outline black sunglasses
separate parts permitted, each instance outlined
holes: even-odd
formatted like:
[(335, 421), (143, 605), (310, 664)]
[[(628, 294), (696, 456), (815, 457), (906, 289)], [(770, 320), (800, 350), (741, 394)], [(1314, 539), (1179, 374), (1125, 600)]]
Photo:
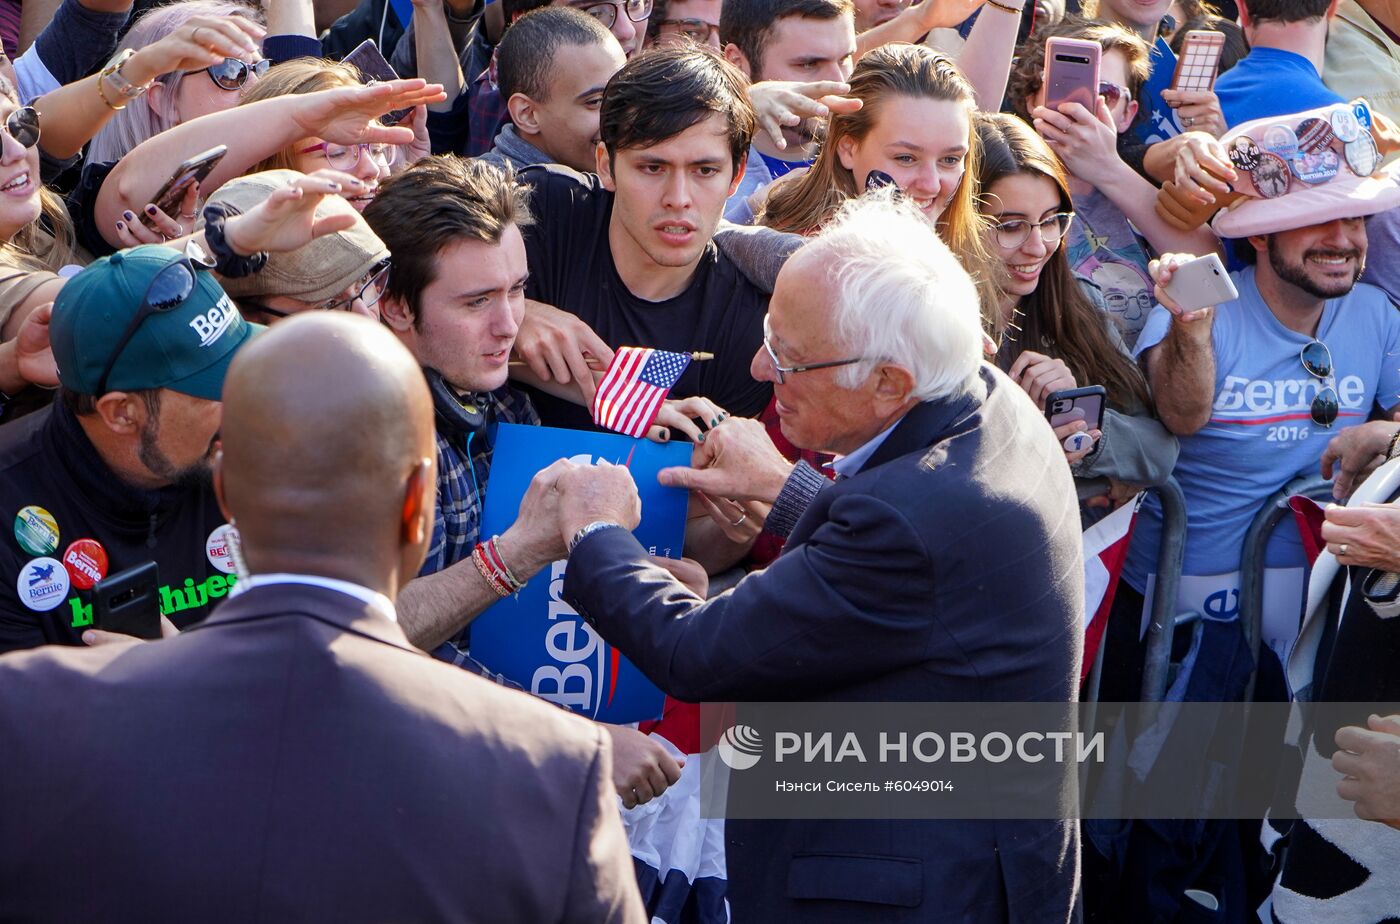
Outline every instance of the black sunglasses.
[(251, 65), (237, 58), (226, 58), (221, 62), (205, 69), (212, 81), (218, 86), (227, 90), (236, 90), (242, 88), (248, 80), (250, 73), (260, 78), (264, 76), (271, 65), (271, 60), (263, 59)]
[(1319, 426), (1329, 429), (1339, 416), (1339, 402), (1337, 393), (1333, 387), (1326, 385), (1326, 381), (1333, 373), (1332, 357), (1326, 344), (1318, 340), (1313, 340), (1300, 350), (1300, 360), (1305, 370), (1324, 384), (1312, 401), (1310, 408), (1311, 419)]
[(98, 380), (95, 395), (99, 397), (107, 393), (107, 382), (120, 355), (146, 319), (154, 314), (167, 312), (177, 307), (190, 297), (196, 286), (195, 266), (188, 256), (182, 255), (161, 269), (151, 280), (143, 297), (141, 305), (124, 330), (108, 359)]
[(38, 142), (41, 134), (39, 121), (40, 117), (38, 111), (33, 107), (26, 106), (16, 109), (7, 117), (4, 128), (5, 133), (26, 149), (33, 148)]

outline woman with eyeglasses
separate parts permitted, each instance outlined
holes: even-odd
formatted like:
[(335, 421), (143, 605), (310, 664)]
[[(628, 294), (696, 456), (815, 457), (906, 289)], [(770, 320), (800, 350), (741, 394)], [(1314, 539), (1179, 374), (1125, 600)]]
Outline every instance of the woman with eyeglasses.
[[(204, 199), (226, 181), (271, 166), (290, 166), (310, 173), (351, 163), (335, 147), (354, 148), (355, 165), (368, 158), (368, 165), (342, 172), (354, 175), (356, 185), (343, 191), (347, 197), (363, 197), (377, 186), (387, 150), (417, 144), (413, 128), (383, 125), (379, 118), (396, 109), (416, 109), (444, 98), (442, 88), (417, 78), (362, 85), (355, 70), (314, 59), (282, 63), (268, 73), (267, 81), (281, 81), (284, 70), (294, 76), (305, 63), (313, 77), (312, 85), (279, 94), (266, 93), (228, 110), (210, 114), (172, 128), (144, 142), (112, 169), (81, 213), (69, 200), (73, 216), (97, 238), (90, 250), (99, 255), (120, 247), (178, 237), (188, 232), (199, 215), (197, 200), (186, 201), (180, 215), (167, 216), (147, 204), (184, 161), (207, 151), (214, 144), (222, 144), (227, 150), (198, 188), (197, 198)], [(145, 210), (152, 219), (150, 230), (138, 223), (136, 212)], [(126, 234), (121, 228), (137, 230), (136, 236)], [(324, 141), (328, 147), (308, 151)]]
[[(1091, 430), (1080, 420), (1055, 429), (1078, 479), (1104, 479), (1110, 499), (1125, 499), (1141, 487), (1163, 483), (1171, 473), (1177, 454), (1177, 441), (1152, 415), (1147, 380), (1131, 358), (1111, 316), (1105, 311), (1097, 287), (1073, 276), (1066, 254), (1065, 237), (1074, 215), (1066, 171), (1044, 140), (1016, 116), (984, 113), (976, 121), (982, 155), (979, 165), (980, 209), (989, 222), (988, 245), (1004, 267), (997, 306), (1004, 335), (994, 360), (1042, 409), (1053, 392), (1098, 385), (1107, 391), (1102, 430)], [(1087, 432), (1093, 442), (1071, 450), (1073, 434)]]
[[(272, 169), (292, 169), (307, 173), (329, 168), (353, 175), (366, 184), (363, 190), (347, 197), (357, 210), (363, 211), (377, 192), (379, 184), (390, 176), (392, 168), (401, 157), (399, 146), (383, 143), (338, 144), (313, 135), (297, 140), (251, 167), (247, 172), (253, 173)], [(289, 95), (362, 85), (360, 72), (351, 66), (322, 60), (304, 58), (282, 64), (247, 94), (246, 102), (251, 103)], [(426, 151), (402, 157), (410, 161)]]

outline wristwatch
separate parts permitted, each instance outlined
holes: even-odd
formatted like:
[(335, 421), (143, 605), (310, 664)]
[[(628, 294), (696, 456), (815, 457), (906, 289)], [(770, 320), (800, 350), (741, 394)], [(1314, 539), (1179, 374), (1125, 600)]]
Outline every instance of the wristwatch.
[(612, 521), (600, 520), (588, 524), (576, 532), (570, 541), (569, 546), (569, 552), (571, 553), (581, 541), (594, 533), (610, 528), (622, 528), (620, 525)]
[(137, 85), (133, 84), (123, 75), (122, 70), (127, 61), (136, 54), (134, 49), (129, 48), (117, 52), (108, 62), (99, 74), (99, 81), (108, 83), (113, 91), (120, 97), (128, 102), (137, 98), (146, 92), (150, 84)]

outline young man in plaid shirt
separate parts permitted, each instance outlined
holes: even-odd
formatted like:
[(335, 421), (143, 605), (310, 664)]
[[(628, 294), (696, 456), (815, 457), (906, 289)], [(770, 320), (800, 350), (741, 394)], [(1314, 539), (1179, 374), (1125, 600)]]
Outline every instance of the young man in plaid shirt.
[[(482, 538), (479, 521), (490, 472), (492, 440), (497, 423), (540, 423), (528, 397), (507, 385), (508, 362), (523, 313), (527, 267), (521, 227), (531, 223), (526, 189), (493, 165), (449, 156), (424, 159), (384, 187), (364, 215), (394, 256), (394, 268), (380, 304), (381, 317), (421, 363), (433, 393), (437, 426), (437, 508), (429, 553), (419, 576), (405, 585), (397, 599), (398, 619), (409, 641), (440, 658), (500, 680), (469, 656), (469, 623), (499, 597), (492, 568), (472, 556)], [(656, 796), (679, 777), (680, 768), (664, 749), (634, 729), (604, 724), (613, 741), (615, 783), (624, 800), (635, 802), (638, 792)], [(551, 524), (516, 522), (493, 542), (502, 571), (524, 582), (550, 562)]]

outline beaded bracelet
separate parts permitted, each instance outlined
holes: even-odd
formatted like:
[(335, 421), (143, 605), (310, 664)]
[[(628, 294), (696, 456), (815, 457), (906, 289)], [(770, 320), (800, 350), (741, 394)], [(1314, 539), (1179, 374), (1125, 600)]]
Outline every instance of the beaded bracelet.
[(474, 549), (471, 557), (477, 569), (495, 593), (501, 597), (510, 596), (511, 590), (495, 574), (491, 567), (486, 561), (483, 551), (483, 545), (479, 544)]
[(1392, 436), (1388, 444), (1385, 456), (1387, 460), (1394, 459), (1397, 446), (1400, 441), (1400, 429), (1397, 429), (1396, 433)]
[(503, 598), (517, 592), (525, 586), (525, 582), (518, 579), (506, 565), (496, 545), (497, 536), (492, 536), (488, 541), (478, 543), (473, 551), (472, 558), (478, 570), (497, 594)]

